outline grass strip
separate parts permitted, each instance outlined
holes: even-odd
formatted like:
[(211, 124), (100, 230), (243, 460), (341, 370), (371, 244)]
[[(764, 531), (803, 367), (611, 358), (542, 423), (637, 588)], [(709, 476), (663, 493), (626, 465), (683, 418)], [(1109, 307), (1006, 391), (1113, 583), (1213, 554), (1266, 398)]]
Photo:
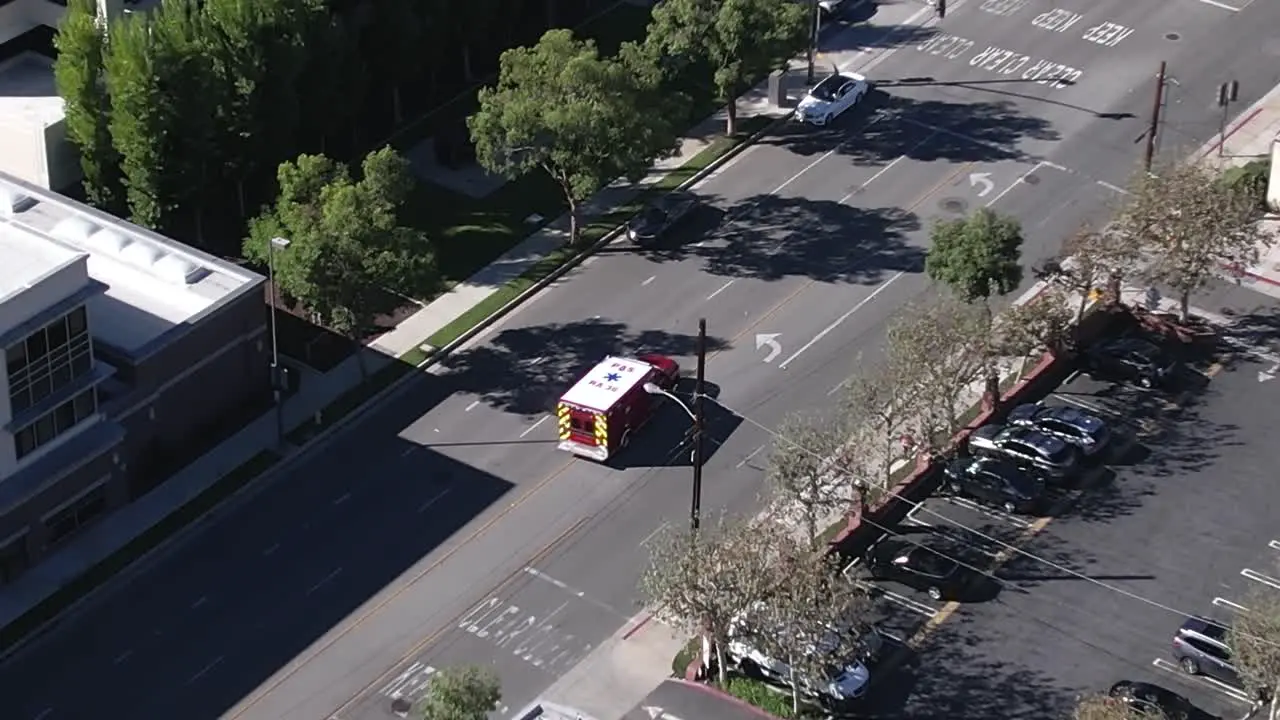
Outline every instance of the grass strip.
[[(771, 122), (770, 117), (754, 116), (741, 123), (741, 132), (735, 137), (719, 137), (685, 163), (643, 189), (628, 203), (618, 206), (583, 228), (583, 245), (589, 246), (620, 226), (637, 213), (656, 196), (670, 192), (686, 182)], [(560, 267), (577, 253), (568, 248), (561, 248), (544, 257), (515, 279), (497, 288), (494, 292), (434, 333), (425, 343), (431, 346), (443, 347), (454, 341)]]
[(689, 640), (676, 654), (673, 658), (671, 666), (673, 677), (684, 679), (687, 668), (692, 662), (699, 657), (701, 650), (701, 640), (697, 636)]
[(820, 718), (827, 715), (808, 703), (807, 698), (801, 698), (800, 714), (793, 712), (790, 691), (774, 687), (760, 680), (737, 676), (729, 676), (725, 691), (730, 695), (772, 715), (783, 719), (798, 718)]
[(203, 517), (211, 510), (278, 462), (281, 458), (274, 451), (265, 450), (254, 456), (216, 481), (202, 492), (175, 510), (129, 542), (76, 577), (12, 622), (0, 629), (0, 649), (7, 649), (55, 618), (74, 603), (108, 581), (178, 531)]

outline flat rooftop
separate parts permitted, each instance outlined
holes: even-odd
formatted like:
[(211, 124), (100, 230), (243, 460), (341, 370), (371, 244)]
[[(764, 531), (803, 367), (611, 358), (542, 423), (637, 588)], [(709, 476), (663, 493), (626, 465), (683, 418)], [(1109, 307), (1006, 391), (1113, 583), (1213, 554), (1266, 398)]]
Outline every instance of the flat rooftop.
[(62, 244), (48, 242), (36, 234), (8, 225), (0, 226), (0, 302), (6, 301), (32, 286), (41, 278), (70, 263), (84, 254)]
[[(261, 276), (60, 195), (0, 172), (0, 259), (6, 266), (0, 274), (0, 289), (17, 285), (26, 274), (50, 269), (50, 263), (87, 253), (88, 274), (108, 289), (88, 301), (94, 337), (130, 354), (141, 353), (173, 327), (194, 321), (229, 298), (241, 294), (262, 280)], [(18, 255), (31, 252), (23, 270), (8, 267), (10, 254)]]
[(37, 53), (28, 51), (0, 63), (0, 122), (13, 125), (43, 129), (60, 122), (65, 116), (65, 103), (56, 90), (51, 60)]

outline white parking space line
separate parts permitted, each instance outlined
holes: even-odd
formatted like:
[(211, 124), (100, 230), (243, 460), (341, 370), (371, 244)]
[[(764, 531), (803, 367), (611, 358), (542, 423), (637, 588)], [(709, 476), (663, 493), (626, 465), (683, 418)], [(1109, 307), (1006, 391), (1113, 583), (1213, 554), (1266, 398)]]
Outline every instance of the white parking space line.
[(1079, 408), (1100, 416), (1123, 419), (1123, 415), (1116, 411), (1107, 409), (1094, 403), (1082, 400), (1075, 396), (1061, 393), (1053, 393), (1051, 397)]
[[(1240, 12), (1243, 7), (1238, 7), (1214, 0), (1198, 0), (1198, 2), (1207, 5), (1232, 12)], [(1249, 2), (1245, 2), (1244, 8), (1248, 6)]]
[(881, 284), (869, 295), (821, 331), (798, 350), (779, 364), (779, 369), (783, 369), (794, 360), (835, 329), (865, 305), (873, 300), (894, 282), (905, 274), (905, 271), (900, 271)]
[(723, 285), (706, 297), (706, 300), (711, 300), (731, 286), (735, 281), (731, 279), (723, 284)]
[(1280, 580), (1257, 572), (1251, 569), (1246, 568), (1240, 572), (1243, 577), (1276, 589), (1280, 589)]
[[(935, 618), (939, 611), (925, 604), (891, 591), (886, 590), (873, 583), (850, 578), (851, 584), (869, 591), (873, 597), (877, 597), (895, 605), (928, 618)], [(855, 561), (845, 567), (844, 572), (847, 578), (850, 570), (859, 563)]]
[(550, 417), (545, 415), (519, 435), (519, 437), (524, 438), (535, 430)]
[(1033, 524), (1032, 521), (1019, 517), (1007, 514), (982, 505), (966, 498), (950, 496), (942, 499), (948, 502), (1002, 521), (1007, 522), (1018, 527), (1027, 528)]
[(1153, 660), (1152, 665), (1159, 669), (1176, 675), (1186, 681), (1202, 684), (1234, 700), (1251, 706), (1252, 702), (1244, 692), (1212, 678), (1202, 675), (1191, 676), (1184, 672), (1175, 664), (1167, 660), (1159, 658)]
[(1243, 606), (1220, 597), (1215, 597), (1212, 602), (1213, 606), (1224, 608), (1233, 612), (1247, 613), (1249, 610)]
[(1280, 551), (1280, 541), (1273, 540), (1269, 542), (1269, 548)]
[(923, 511), (923, 504), (919, 504), (912, 508), (907, 514), (904, 519), (905, 522), (925, 527), (933, 527), (933, 523), (921, 519), (917, 516)]

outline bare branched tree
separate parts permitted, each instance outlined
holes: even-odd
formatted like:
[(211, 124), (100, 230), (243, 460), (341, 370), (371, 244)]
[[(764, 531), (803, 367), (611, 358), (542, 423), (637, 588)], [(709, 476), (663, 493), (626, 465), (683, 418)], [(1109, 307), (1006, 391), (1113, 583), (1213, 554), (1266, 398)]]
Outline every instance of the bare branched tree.
[(1112, 301), (1117, 301), (1122, 278), (1136, 274), (1141, 267), (1142, 255), (1140, 244), (1132, 237), (1108, 228), (1100, 231), (1084, 226), (1065, 241), (1059, 258), (1044, 262), (1033, 271), (1036, 277), (1054, 284), (1071, 294), (1079, 295), (1075, 312), (1075, 322), (1080, 322), (1087, 307), (1091, 293), (1106, 286)]
[(650, 560), (640, 580), (640, 589), (651, 603), (663, 609), (663, 613), (685, 622), (710, 641), (715, 649), (719, 680), (722, 687), (726, 682), (725, 650), (734, 618), (754, 603), (768, 600), (776, 589), (770, 571), (774, 564), (774, 550), (768, 546), (777, 536), (775, 528), (782, 527), (780, 523), (723, 517), (712, 523), (705, 523), (695, 534), (686, 528), (669, 528), (650, 541)]
[(1280, 686), (1280, 592), (1259, 590), (1251, 593), (1242, 603), (1249, 611), (1237, 614), (1228, 634), (1228, 638), (1236, 665), (1247, 688), (1253, 692), (1255, 697), (1266, 698), (1268, 703), (1268, 720), (1280, 720), (1280, 703), (1274, 691)]
[(913, 409), (917, 420), (913, 434), (922, 448), (933, 450), (940, 448), (960, 428), (960, 420), (968, 409), (968, 403), (963, 401), (966, 389), (985, 375), (990, 354), (988, 325), (983, 309), (948, 297), (934, 303), (910, 307), (891, 321), (887, 334), (886, 353), (889, 357), (889, 365), (902, 373), (898, 381), (910, 389), (906, 391), (918, 398)]
[(1028, 302), (1018, 305), (1013, 305), (996, 318), (993, 339), (997, 352), (1005, 356), (1024, 358), (1043, 351), (1060, 352), (1068, 348), (1074, 311), (1068, 306), (1068, 299), (1062, 290), (1054, 286), (1048, 286), (1040, 295)]
[(904, 445), (914, 446), (916, 442), (910, 426), (913, 412), (918, 409), (918, 398), (913, 391), (917, 389), (918, 383), (909, 382), (909, 377), (899, 374), (898, 369), (890, 366), (873, 375), (852, 378), (846, 386), (843, 408), (856, 430), (852, 434), (863, 440), (859, 449), (862, 460), (851, 459), (843, 463), (852, 473), (860, 469), (865, 471), (864, 481), (871, 487), (886, 489), (891, 485), (894, 462), (900, 458), (905, 459), (908, 452)]
[(1131, 707), (1122, 700), (1104, 695), (1090, 695), (1080, 698), (1073, 712), (1073, 720), (1168, 720), (1157, 710), (1150, 712), (1143, 712)]
[(1204, 165), (1192, 163), (1164, 166), (1155, 173), (1139, 173), (1131, 184), (1130, 193), (1115, 222), (1118, 233), (1140, 244), (1146, 257), (1145, 276), (1151, 281), (1170, 285), (1179, 296), (1182, 319), (1188, 319), (1190, 295), (1226, 268), (1242, 269), (1257, 263), (1264, 232), (1259, 224), (1254, 199), (1231, 184), (1219, 182), (1219, 171)]
[(841, 448), (849, 439), (843, 431), (843, 423), (813, 417), (793, 416), (783, 422), (778, 429), (779, 439), (775, 441), (769, 460), (767, 475), (777, 500), (776, 511), (788, 520), (794, 520), (804, 530), (810, 550), (816, 551), (825, 520), (833, 514), (847, 507), (849, 500), (847, 489), (831, 469)]
[(777, 591), (769, 601), (754, 604), (743, 627), (743, 638), (763, 654), (785, 665), (792, 693), (793, 711), (798, 717), (802, 694), (832, 694), (830, 686), (838, 680), (830, 676), (830, 668), (845, 668), (853, 665), (861, 648), (858, 634), (852, 631), (857, 620), (868, 615), (871, 606), (864, 592), (839, 575), (838, 569), (825, 554), (811, 552), (801, 543), (792, 538), (778, 537), (774, 540), (777, 553), (771, 573)]

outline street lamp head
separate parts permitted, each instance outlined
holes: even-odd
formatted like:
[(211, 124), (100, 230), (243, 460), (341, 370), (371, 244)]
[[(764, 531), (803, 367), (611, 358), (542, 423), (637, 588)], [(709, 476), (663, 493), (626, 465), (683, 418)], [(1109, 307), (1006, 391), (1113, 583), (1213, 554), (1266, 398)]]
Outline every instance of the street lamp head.
[(658, 386), (650, 381), (643, 384), (643, 390), (647, 393), (653, 395), (661, 395), (665, 392)]
[(270, 241), (270, 245), (278, 249), (285, 250), (291, 243), (291, 241), (282, 237), (273, 237)]

